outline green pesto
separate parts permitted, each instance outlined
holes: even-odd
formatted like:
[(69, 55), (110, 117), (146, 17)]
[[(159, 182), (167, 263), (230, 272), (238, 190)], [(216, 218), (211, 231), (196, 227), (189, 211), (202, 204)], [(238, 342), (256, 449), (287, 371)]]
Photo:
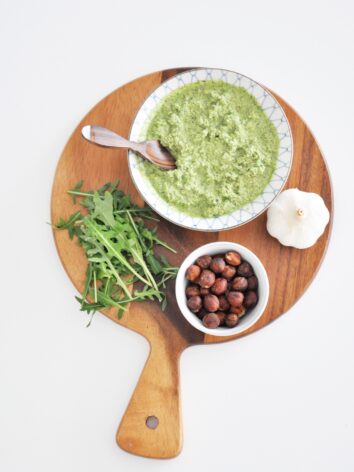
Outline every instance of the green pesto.
[(170, 93), (161, 103), (149, 123), (146, 134), (147, 139), (157, 139), (170, 150), (177, 160), (177, 169), (173, 171), (162, 170), (145, 161), (142, 165), (143, 172), (159, 195), (170, 204), (179, 210), (191, 216), (200, 217), (214, 217), (233, 212), (254, 200), (264, 189), (269, 182), (274, 171), (278, 154), (279, 142), (277, 131), (254, 97), (243, 88), (219, 81), (200, 81), (182, 87)]

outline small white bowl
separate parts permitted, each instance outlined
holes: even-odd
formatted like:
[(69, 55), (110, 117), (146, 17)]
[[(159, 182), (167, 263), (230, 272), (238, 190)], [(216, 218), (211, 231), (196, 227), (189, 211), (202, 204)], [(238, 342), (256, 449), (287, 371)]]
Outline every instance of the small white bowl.
[[(189, 323), (197, 329), (207, 334), (218, 336), (229, 336), (241, 333), (249, 328), (258, 321), (264, 311), (268, 301), (269, 293), (269, 280), (265, 268), (257, 256), (247, 248), (239, 244), (230, 242), (215, 242), (201, 246), (189, 254), (183, 262), (178, 272), (176, 280), (176, 297), (178, 305), (182, 313)], [(191, 312), (187, 306), (187, 299), (185, 293), (186, 287), (188, 282), (185, 276), (187, 268), (194, 263), (197, 258), (203, 255), (209, 255), (211, 256), (228, 252), (229, 251), (235, 251), (239, 253), (241, 257), (252, 265), (254, 272), (258, 279), (258, 302), (256, 306), (248, 311), (245, 316), (241, 318), (239, 322), (234, 328), (220, 327), (213, 329), (205, 327), (202, 322), (195, 314)]]

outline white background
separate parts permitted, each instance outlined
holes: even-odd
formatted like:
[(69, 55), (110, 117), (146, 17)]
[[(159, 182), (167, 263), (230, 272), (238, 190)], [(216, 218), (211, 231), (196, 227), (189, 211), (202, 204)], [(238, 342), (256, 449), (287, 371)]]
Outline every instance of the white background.
[[(1, 219), (0, 432), (0, 470), (4, 472), (157, 471), (201, 470), (288, 472), (333, 471), (350, 472), (354, 470), (354, 401), (353, 214), (354, 4), (351, 0), (293, 1), (191, 1), (34, 1), (0, 0), (0, 38)], [(184, 426), (184, 448), (179, 458), (163, 461), (145, 459), (124, 453), (115, 444), (115, 432), (147, 356), (149, 347), (143, 338), (97, 314), (90, 329), (85, 328), (86, 320), (74, 299), (75, 292), (57, 258), (48, 222), (51, 185), (58, 157), (73, 128), (90, 107), (109, 92), (133, 78), (155, 70), (182, 65), (214, 66), (237, 70), (271, 87), (292, 104), (310, 125), (327, 158), (335, 191), (335, 219), (330, 247), (317, 279), (296, 306), (271, 326), (237, 342), (187, 350), (180, 361)]]

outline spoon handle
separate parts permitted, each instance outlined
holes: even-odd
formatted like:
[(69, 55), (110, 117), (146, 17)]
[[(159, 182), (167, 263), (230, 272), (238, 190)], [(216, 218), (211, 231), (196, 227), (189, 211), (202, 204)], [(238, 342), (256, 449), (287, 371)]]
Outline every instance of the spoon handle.
[(82, 128), (81, 132), (83, 137), (90, 142), (102, 146), (107, 147), (126, 148), (130, 148), (136, 151), (137, 143), (134, 143), (120, 136), (114, 132), (106, 128), (100, 126), (92, 125), (87, 125)]

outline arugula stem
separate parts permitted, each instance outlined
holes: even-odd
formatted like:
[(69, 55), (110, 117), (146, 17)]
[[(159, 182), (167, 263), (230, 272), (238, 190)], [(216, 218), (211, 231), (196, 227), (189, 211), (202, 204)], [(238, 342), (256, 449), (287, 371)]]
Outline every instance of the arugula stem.
[(145, 245), (140, 235), (133, 219), (129, 210), (127, 210), (127, 214), (133, 228), (142, 247), (145, 249)]
[(129, 208), (131, 209), (117, 210), (113, 212), (114, 214), (129, 213), (150, 213), (150, 209), (146, 208)]
[(84, 192), (76, 190), (69, 190), (66, 192), (72, 195), (87, 197), (91, 197), (93, 196), (93, 192)]
[(174, 253), (178, 253), (177, 252), (176, 250), (172, 248), (166, 243), (162, 241), (157, 238), (156, 237), (155, 241), (157, 244), (162, 246), (166, 248), (172, 252)]
[(149, 278), (150, 282), (152, 282), (147, 285), (153, 286), (157, 291), (158, 289), (155, 279), (149, 270), (142, 256), (135, 251), (136, 250), (132, 250), (133, 257), (135, 257), (137, 261), (138, 261), (144, 272), (147, 278)]
[(94, 300), (96, 304), (97, 302), (97, 293), (96, 276), (96, 271), (93, 271), (93, 277), (94, 293)]
[(93, 263), (89, 262), (86, 273), (86, 277), (84, 289), (82, 293), (82, 297), (81, 308), (82, 308), (87, 296), (89, 289), (90, 284), (91, 282), (93, 269), (92, 268), (92, 264)]

